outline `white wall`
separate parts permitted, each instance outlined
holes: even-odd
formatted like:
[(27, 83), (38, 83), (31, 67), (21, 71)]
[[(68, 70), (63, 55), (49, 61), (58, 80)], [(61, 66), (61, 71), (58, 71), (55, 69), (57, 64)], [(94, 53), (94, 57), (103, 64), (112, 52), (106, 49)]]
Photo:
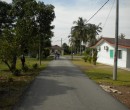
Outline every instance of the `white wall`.
[[(98, 57), (97, 62), (111, 65), (113, 64), (113, 59), (110, 59), (109, 52), (110, 49), (113, 49), (114, 51), (114, 48), (108, 44), (104, 42), (104, 44), (103, 42), (100, 46), (99, 44), (100, 48), (100, 51), (98, 53)], [(109, 50), (108, 51), (104, 50), (104, 46), (108, 46), (109, 48)]]
[[(99, 45), (100, 49), (100, 51), (98, 53), (98, 57), (97, 62), (110, 65), (114, 65), (114, 56), (113, 54), (113, 58), (110, 58), (110, 50), (114, 50), (114, 48), (114, 47), (109, 44), (105, 42), (103, 42), (103, 43)], [(118, 59), (118, 66), (121, 67), (126, 68), (126, 62), (127, 54), (126, 49), (119, 48), (119, 50), (122, 50), (122, 59)], [(104, 46), (108, 46), (109, 47), (108, 51), (104, 50)], [(113, 52), (114, 55), (114, 51)]]
[(121, 67), (126, 68), (127, 62), (126, 58), (127, 60), (127, 49), (120, 48), (117, 50), (122, 50), (122, 59), (118, 59), (118, 66)]

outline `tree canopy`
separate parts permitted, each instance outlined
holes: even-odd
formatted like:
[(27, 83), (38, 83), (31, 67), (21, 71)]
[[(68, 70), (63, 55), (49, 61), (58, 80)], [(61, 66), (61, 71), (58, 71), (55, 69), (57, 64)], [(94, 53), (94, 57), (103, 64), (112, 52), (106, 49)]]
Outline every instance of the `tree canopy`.
[(5, 2), (0, 1), (0, 46), (1, 50), (0, 51), (0, 57), (3, 62), (7, 65), (11, 71), (14, 71), (16, 69), (16, 65), (17, 57), (22, 54), (29, 53), (27, 52), (33, 53), (34, 51), (38, 52), (39, 48), (39, 45), (43, 47), (41, 47), (44, 51), (44, 48), (49, 47), (51, 44), (51, 39), (53, 35), (52, 29), (55, 27), (51, 25), (51, 24), (55, 17), (54, 6), (52, 5), (45, 5), (44, 2), (36, 2), (36, 0), (13, 0), (11, 4), (9, 4)]
[(70, 35), (71, 41), (70, 39), (71, 43), (72, 45), (73, 43), (74, 47), (80, 48), (80, 55), (81, 53), (81, 43), (83, 42), (84, 44), (88, 43), (90, 46), (94, 44), (96, 41), (96, 36), (101, 32), (102, 28), (101, 29), (100, 24), (98, 25), (93, 24), (89, 23), (87, 23), (87, 20), (82, 18), (83, 17), (79, 17), (78, 20), (73, 22), (74, 24), (74, 26), (72, 26), (71, 31), (71, 37)]

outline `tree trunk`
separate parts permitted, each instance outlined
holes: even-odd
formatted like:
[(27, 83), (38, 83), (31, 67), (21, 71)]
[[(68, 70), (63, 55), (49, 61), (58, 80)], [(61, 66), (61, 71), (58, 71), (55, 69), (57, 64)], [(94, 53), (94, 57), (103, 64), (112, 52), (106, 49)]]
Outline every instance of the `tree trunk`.
[(10, 65), (9, 64), (6, 60), (2, 60), (8, 67), (11, 72), (13, 73), (13, 72)]
[(14, 54), (11, 66), (11, 71), (13, 71), (17, 68), (16, 67), (17, 56), (15, 55)]

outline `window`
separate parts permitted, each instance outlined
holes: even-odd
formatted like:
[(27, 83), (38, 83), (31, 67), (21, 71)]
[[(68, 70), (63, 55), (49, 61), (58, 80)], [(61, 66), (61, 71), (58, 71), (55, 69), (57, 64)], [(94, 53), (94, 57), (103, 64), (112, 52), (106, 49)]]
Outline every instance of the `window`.
[(118, 50), (118, 58), (121, 59), (122, 59), (122, 50)]
[(114, 50), (110, 50), (110, 58), (113, 58), (114, 56)]

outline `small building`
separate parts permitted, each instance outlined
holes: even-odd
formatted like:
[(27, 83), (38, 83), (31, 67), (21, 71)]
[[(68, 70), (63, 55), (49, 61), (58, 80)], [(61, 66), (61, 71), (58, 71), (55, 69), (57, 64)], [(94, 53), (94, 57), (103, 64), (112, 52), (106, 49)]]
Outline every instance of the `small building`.
[(55, 54), (57, 52), (61, 54), (62, 55), (64, 55), (64, 52), (63, 48), (57, 45), (53, 45), (55, 46), (52, 46), (50, 52), (51, 54)]
[[(115, 51), (114, 53), (115, 49), (115, 38), (104, 38), (104, 37), (100, 39), (99, 40), (93, 47), (93, 48), (97, 48), (98, 52), (98, 56), (96, 57), (98, 57), (97, 62), (109, 65), (112, 65), (113, 67), (114, 63), (114, 55)], [(118, 67), (126, 68), (130, 68), (130, 39), (119, 39), (118, 46)]]

